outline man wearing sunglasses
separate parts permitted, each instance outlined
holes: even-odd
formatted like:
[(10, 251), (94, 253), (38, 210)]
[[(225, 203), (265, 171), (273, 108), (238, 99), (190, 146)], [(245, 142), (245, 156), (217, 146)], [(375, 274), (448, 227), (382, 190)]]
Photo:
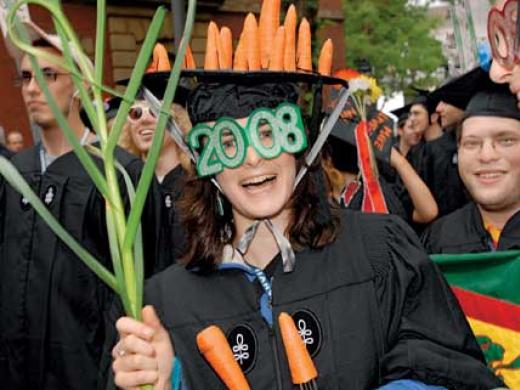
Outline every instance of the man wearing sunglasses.
[(520, 19), (516, 16), (520, 14), (520, 2), (517, 0), (500, 0), (490, 9), (488, 17), (488, 38), (491, 46), (493, 59), (490, 71), (490, 78), (497, 83), (508, 83), (511, 91), (517, 98), (518, 102), (518, 107), (520, 110), (520, 41), (519, 37), (520, 29)]
[[(98, 367), (104, 340), (105, 314), (111, 306), (114, 294), (73, 253), (67, 246), (56, 237), (23, 196), (0, 179), (0, 314), (0, 375), (4, 389), (93, 389), (97, 387)], [(83, 247), (106, 267), (111, 267), (105, 215), (105, 202), (73, 152), (60, 127), (40, 86), (37, 82), (28, 57), (21, 57), (19, 77), (15, 81), (20, 87), (30, 120), (41, 128), (41, 143), (14, 156), (12, 162), (49, 210)], [(86, 129), (79, 116), (80, 105), (72, 78), (67, 70), (39, 57), (37, 62), (56, 105), (83, 144), (91, 142), (95, 135)], [(146, 273), (150, 274), (154, 265), (150, 259), (158, 258), (157, 242), (160, 211), (150, 206), (151, 195), (143, 213), (143, 243), (146, 256)], [(42, 32), (33, 45), (53, 55), (62, 56), (61, 44), (58, 37)], [(141, 161), (118, 149), (115, 156), (136, 183), (143, 165)], [(100, 160), (93, 160), (102, 169)]]

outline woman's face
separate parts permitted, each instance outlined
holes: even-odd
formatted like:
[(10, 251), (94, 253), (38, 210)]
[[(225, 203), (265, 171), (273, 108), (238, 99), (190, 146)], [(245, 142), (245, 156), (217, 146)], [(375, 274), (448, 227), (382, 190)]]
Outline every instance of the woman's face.
[[(286, 206), (292, 195), (296, 176), (296, 161), (293, 154), (283, 153), (277, 157), (269, 160), (261, 158), (253, 148), (249, 145), (244, 163), (235, 169), (224, 169), (216, 178), (225, 196), (231, 204), (235, 221), (239, 218), (252, 220), (276, 217)], [(241, 126), (245, 126), (247, 118), (236, 120)]]
[(411, 146), (415, 146), (421, 141), (424, 131), (419, 128), (413, 121), (410, 117), (405, 123), (401, 136), (403, 140), (407, 145)]
[(148, 105), (142, 101), (137, 101), (131, 108), (129, 113), (128, 120), (130, 135), (135, 146), (142, 155), (146, 155), (151, 147), (157, 123), (157, 119), (152, 114)]

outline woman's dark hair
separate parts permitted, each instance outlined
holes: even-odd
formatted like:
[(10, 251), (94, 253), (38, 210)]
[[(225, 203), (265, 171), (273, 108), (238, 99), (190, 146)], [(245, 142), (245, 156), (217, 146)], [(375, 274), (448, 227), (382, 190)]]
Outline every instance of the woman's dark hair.
[[(231, 204), (221, 195), (224, 205), (224, 216), (219, 216), (217, 209), (217, 189), (208, 178), (203, 179), (196, 177), (194, 170), (187, 175), (182, 195), (178, 202), (179, 212), (183, 226), (186, 232), (187, 240), (186, 250), (181, 262), (189, 268), (197, 268), (201, 271), (209, 272), (215, 268), (221, 258), (224, 246), (233, 242), (236, 237), (236, 233), (232, 219)], [(315, 176), (320, 164), (315, 164), (298, 185), (286, 207), (292, 210), (290, 222), (286, 230), (293, 249), (297, 251), (307, 247), (314, 249), (322, 248), (335, 240), (339, 225), (339, 218), (334, 213), (328, 218), (323, 218), (323, 212), (319, 197), (327, 194), (320, 194), (316, 187)], [(302, 164), (297, 161), (297, 169)]]

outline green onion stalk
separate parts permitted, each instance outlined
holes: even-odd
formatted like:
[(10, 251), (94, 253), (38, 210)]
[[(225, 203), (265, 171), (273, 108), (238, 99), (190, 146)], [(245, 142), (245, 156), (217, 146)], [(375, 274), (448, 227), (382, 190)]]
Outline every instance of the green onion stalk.
[[(166, 15), (166, 10), (162, 5), (156, 10), (140, 51), (124, 95), (103, 84), (106, 19), (106, 0), (97, 0), (97, 18), (94, 68), (81, 47), (79, 39), (63, 11), (59, 0), (21, 0), (16, 2), (8, 2), (9, 10), (7, 17), (8, 33), (13, 44), (28, 55), (37, 81), (59, 125), (82, 165), (105, 200), (106, 208), (106, 221), (113, 272), (106, 268), (76, 241), (50, 212), (12, 164), (7, 159), (0, 157), (0, 172), (9, 184), (24, 196), (53, 231), (91, 270), (119, 295), (127, 315), (139, 320), (141, 316), (144, 272), (142, 238), (140, 222), (147, 194), (154, 175), (154, 171), (159, 155), (170, 110), (178, 83), (182, 64), (190, 37), (195, 16), (196, 0), (189, 0), (186, 24), (182, 40), (165, 92), (151, 148), (136, 189), (123, 167), (114, 159), (114, 153), (129, 111), (139, 89)], [(99, 140), (99, 148), (89, 145), (83, 146), (59, 108), (47, 86), (36, 58), (41, 58), (65, 68), (71, 75), (86, 113)], [(63, 49), (63, 56), (58, 56), (31, 45), (27, 31), (16, 15), (20, 7), (30, 4), (39, 6), (47, 10), (52, 18)], [(103, 102), (103, 93), (121, 97), (122, 101), (112, 127), (109, 132)], [(118, 173), (122, 174), (131, 205), (128, 216), (125, 211), (118, 182)], [(94, 161), (94, 157), (102, 160), (103, 164), (101, 170)]]

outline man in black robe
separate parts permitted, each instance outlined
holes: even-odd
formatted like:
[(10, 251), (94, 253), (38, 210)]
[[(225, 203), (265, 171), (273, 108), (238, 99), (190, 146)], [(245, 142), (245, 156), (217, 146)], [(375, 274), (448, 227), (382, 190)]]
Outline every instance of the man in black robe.
[[(99, 360), (104, 337), (104, 314), (112, 303), (114, 293), (86, 267), (63, 242), (59, 240), (22, 195), (0, 178), (0, 313), (0, 372), (3, 389), (92, 389), (97, 385)], [(81, 245), (107, 268), (112, 268), (106, 228), (104, 200), (72, 150), (34, 77), (34, 72), (26, 56), (21, 61), (21, 76), (22, 94), (31, 121), (42, 128), (41, 143), (16, 155), (11, 161), (32, 188), (62, 225)], [(86, 131), (79, 117), (79, 104), (70, 74), (58, 66), (43, 59), (37, 59), (44, 77), (57, 105), (78, 137), (84, 144), (92, 140), (93, 134)], [(155, 259), (159, 256), (156, 239), (160, 211), (153, 207), (149, 196), (143, 215), (143, 240), (147, 275), (153, 271)], [(117, 158), (136, 184), (142, 168), (142, 162), (119, 149), (115, 152)], [(61, 55), (60, 47), (46, 37), (32, 44), (55, 55)], [(101, 160), (94, 159), (95, 163), (102, 170)]]
[(458, 154), (459, 158), (459, 171), (463, 182), (472, 199), (469, 204), (437, 221), (424, 233), (423, 240), (429, 253), (455, 253), (478, 252), (514, 249), (520, 249), (520, 113), (517, 108), (515, 97), (505, 88), (496, 87), (479, 93), (472, 99), (466, 111), (459, 138)]

